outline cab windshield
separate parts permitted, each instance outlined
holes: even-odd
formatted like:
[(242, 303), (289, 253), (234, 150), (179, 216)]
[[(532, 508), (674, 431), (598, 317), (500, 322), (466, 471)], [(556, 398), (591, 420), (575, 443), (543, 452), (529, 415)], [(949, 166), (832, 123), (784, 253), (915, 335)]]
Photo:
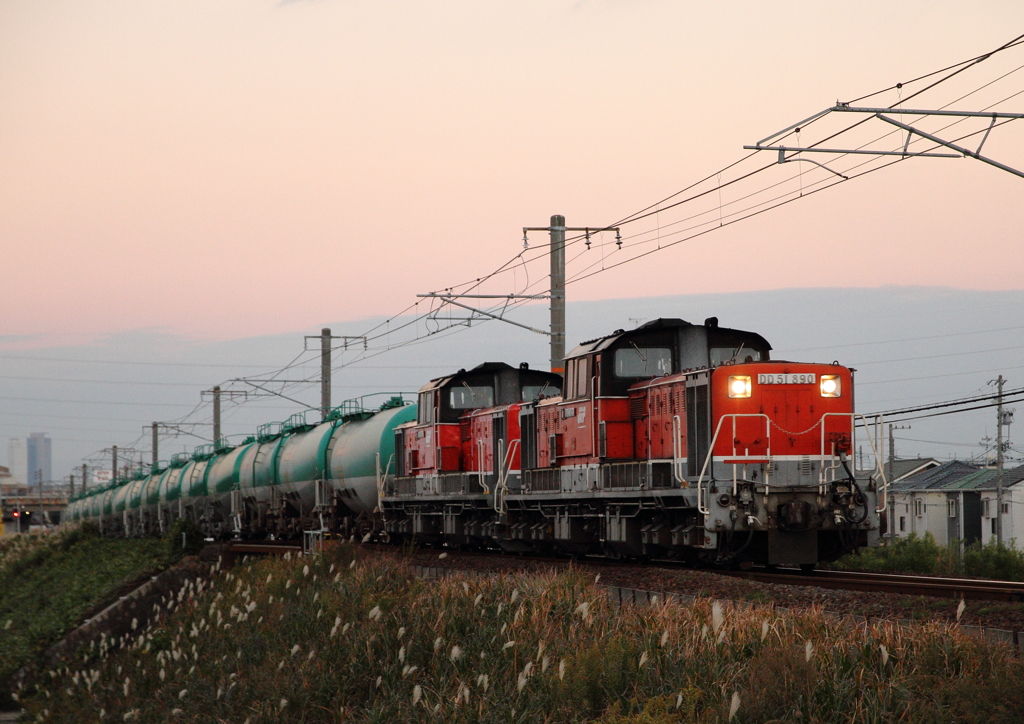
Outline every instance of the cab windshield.
[(735, 364), (761, 361), (762, 356), (760, 351), (755, 349), (749, 348), (740, 345), (736, 347), (712, 347), (710, 350), (710, 366), (715, 367), (725, 364)]

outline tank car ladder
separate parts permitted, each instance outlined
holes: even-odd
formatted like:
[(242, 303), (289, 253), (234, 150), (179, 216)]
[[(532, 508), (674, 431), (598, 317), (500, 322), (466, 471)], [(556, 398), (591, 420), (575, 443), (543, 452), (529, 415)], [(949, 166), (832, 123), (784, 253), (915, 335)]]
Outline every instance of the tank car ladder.
[(242, 533), (242, 514), (244, 506), (240, 485), (236, 485), (230, 492), (230, 514), (232, 529), (232, 533), (237, 536)]

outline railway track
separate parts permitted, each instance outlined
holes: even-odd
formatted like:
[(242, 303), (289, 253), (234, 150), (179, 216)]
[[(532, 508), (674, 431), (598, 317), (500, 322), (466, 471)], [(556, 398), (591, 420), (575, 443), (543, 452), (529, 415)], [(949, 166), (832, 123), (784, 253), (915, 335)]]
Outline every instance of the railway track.
[[(1024, 602), (1024, 583), (981, 579), (969, 579), (852, 571), (817, 570), (806, 572), (795, 569), (779, 569), (772, 571), (758, 568), (743, 570), (705, 570), (716, 574), (764, 583), (845, 590), (985, 601)], [(226, 544), (224, 552), (233, 559), (247, 555), (267, 555), (302, 554), (302, 545), (294, 541), (237, 542)], [(638, 564), (615, 561), (600, 558), (584, 560), (589, 565), (620, 567)], [(669, 561), (657, 561), (645, 565), (670, 569), (687, 568), (681, 564)], [(551, 561), (555, 559), (529, 555), (515, 557), (524, 561)], [(448, 550), (454, 561), (459, 557), (460, 551)], [(390, 546), (382, 546), (383, 550), (395, 550)]]
[(724, 575), (773, 584), (808, 586), (857, 591), (895, 593), (905, 595), (919, 595), (943, 598), (1019, 602), (1024, 601), (1024, 583), (979, 579), (946, 578), (914, 575), (845, 571), (820, 570), (809, 573), (787, 569), (772, 571), (752, 569), (736, 571), (720, 571)]

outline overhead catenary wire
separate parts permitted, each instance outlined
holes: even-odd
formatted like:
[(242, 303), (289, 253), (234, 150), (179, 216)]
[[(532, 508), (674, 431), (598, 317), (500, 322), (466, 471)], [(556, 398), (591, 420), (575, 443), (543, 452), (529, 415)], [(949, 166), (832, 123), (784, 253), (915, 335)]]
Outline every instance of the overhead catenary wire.
[[(787, 180), (771, 183), (719, 206), (731, 211), (720, 220), (709, 221), (670, 233), (667, 238), (662, 236), (666, 228), (700, 218), (710, 212), (698, 212), (687, 217), (662, 224), (659, 216), (658, 230), (651, 242), (638, 242), (653, 232), (643, 231), (626, 237), (638, 240), (635, 246), (640, 249), (644, 243), (659, 243), (660, 249), (648, 250), (620, 259), (610, 256), (600, 263), (600, 269), (594, 270), (596, 262), (566, 279), (567, 284), (578, 283), (593, 276), (646, 257), (655, 252), (702, 236), (717, 228), (731, 225), (785, 205), (798, 198), (804, 198), (842, 182), (830, 178), (810, 182), (801, 195), (788, 192), (763, 200), (757, 198), (775, 188), (785, 187)], [(468, 323), (454, 319), (436, 320), (435, 328), (422, 330), (424, 325), (434, 318), (434, 306), (422, 313), (418, 302), (407, 306), (400, 312), (373, 326), (364, 334), (366, 349), (332, 368), (338, 370), (364, 362), (392, 350), (426, 342), (463, 331)], [(613, 225), (633, 224), (731, 188), (747, 180), (756, 178), (778, 164), (772, 163), (744, 172), (694, 193), (689, 193), (706, 183), (736, 169), (757, 152), (752, 152), (653, 204), (648, 205), (624, 217)], [(443, 289), (449, 292), (473, 290), (512, 270), (514, 275), (521, 266), (528, 273), (530, 263), (547, 256), (546, 248), (528, 248), (514, 255), (490, 273)], [(277, 395), (293, 389), (301, 393), (313, 386), (315, 377), (311, 376), (300, 382), (282, 382), (274, 380), (284, 372), (314, 361), (309, 356), (319, 350), (305, 350), (287, 365), (240, 379), (243, 384), (249, 381), (261, 385), (279, 384), (280, 389), (271, 393)], [(935, 88), (992, 55), (1020, 44), (1023, 35), (990, 52), (916, 78), (903, 84), (907, 86), (943, 73), (949, 74), (901, 99), (902, 102)], [(866, 169), (850, 178), (857, 178), (887, 167), (904, 159), (882, 162), (875, 159), (854, 165), (853, 169)], [(530, 301), (509, 299), (487, 309), (509, 311)], [(546, 283), (542, 279), (530, 280), (528, 275), (522, 293)], [(177, 420), (188, 420), (202, 408), (201, 403)], [(566, 247), (579, 244), (584, 234), (566, 239)], [(582, 251), (572, 257), (572, 261), (579, 259), (586, 253)], [(840, 134), (858, 126), (857, 122), (846, 127)], [(396, 340), (395, 335), (416, 330)], [(414, 312), (410, 318), (400, 319), (409, 312)], [(601, 240), (602, 254), (607, 241)], [(991, 81), (980, 87), (987, 87), (997, 81)], [(860, 97), (858, 101), (881, 92)], [(740, 202), (750, 202), (741, 208)]]

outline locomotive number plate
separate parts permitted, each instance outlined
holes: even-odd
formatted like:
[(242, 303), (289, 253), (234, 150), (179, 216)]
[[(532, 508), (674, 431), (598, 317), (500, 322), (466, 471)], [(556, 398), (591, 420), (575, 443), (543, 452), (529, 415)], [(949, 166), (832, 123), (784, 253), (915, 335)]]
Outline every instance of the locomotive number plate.
[(816, 381), (816, 375), (812, 373), (803, 373), (799, 374), (759, 374), (757, 380), (758, 384), (814, 384)]

